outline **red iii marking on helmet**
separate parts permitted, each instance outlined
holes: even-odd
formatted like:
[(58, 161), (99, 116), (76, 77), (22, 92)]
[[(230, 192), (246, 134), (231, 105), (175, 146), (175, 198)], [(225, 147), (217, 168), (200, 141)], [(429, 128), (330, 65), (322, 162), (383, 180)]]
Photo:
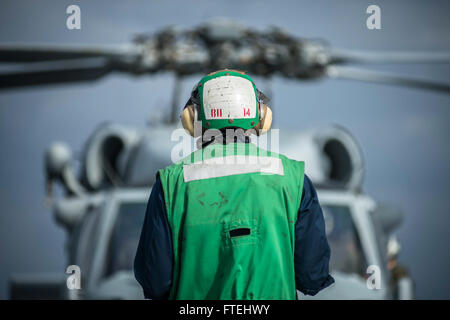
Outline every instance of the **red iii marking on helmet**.
[(218, 117), (222, 117), (222, 109), (211, 109), (211, 117), (213, 118)]

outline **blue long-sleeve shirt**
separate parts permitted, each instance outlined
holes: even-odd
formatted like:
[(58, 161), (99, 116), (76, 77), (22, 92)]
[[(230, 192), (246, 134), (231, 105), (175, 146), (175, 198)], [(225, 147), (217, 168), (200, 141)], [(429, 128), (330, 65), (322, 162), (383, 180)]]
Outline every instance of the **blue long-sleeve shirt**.
[[(163, 192), (160, 180), (157, 177), (148, 202), (146, 214), (138, 247), (134, 263), (134, 270), (136, 279), (141, 284), (146, 299), (167, 299), (172, 282), (173, 264), (173, 246), (171, 233), (166, 212)], [(294, 255), (296, 286), (298, 290), (307, 295), (315, 295), (321, 290), (334, 283), (334, 279), (329, 275), (330, 248), (326, 236), (324, 219), (321, 207), (318, 200), (316, 191), (309, 178), (305, 174), (301, 203), (298, 213), (298, 217), (295, 227), (295, 250)]]

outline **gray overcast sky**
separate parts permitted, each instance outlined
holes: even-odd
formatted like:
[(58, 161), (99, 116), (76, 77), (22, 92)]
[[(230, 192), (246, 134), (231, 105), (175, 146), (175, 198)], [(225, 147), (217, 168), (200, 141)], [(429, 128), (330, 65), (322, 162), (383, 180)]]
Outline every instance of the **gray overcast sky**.
[[(450, 298), (450, 251), (445, 248), (450, 241), (449, 223), (450, 157), (448, 138), (450, 131), (449, 96), (432, 92), (339, 80), (329, 80), (305, 83), (274, 78), (272, 87), (277, 120), (274, 127), (303, 129), (337, 123), (349, 129), (361, 144), (366, 160), (366, 176), (363, 189), (376, 200), (396, 204), (405, 211), (405, 222), (397, 232), (402, 245), (401, 260), (409, 265), (417, 284), (418, 298)], [(169, 24), (191, 27), (216, 17), (228, 17), (262, 30), (269, 25), (277, 25), (300, 37), (327, 39), (333, 47), (382, 50), (450, 50), (450, 21), (448, 17), (450, 2), (446, 1), (211, 1), (42, 1), (3, 1), (0, 5), (0, 42), (85, 43), (123, 43), (140, 33), (153, 32)], [(0, 184), (0, 298), (7, 298), (7, 279), (10, 272), (60, 271), (65, 269), (64, 248), (65, 234), (53, 222), (49, 209), (44, 206), (43, 151), (53, 140), (67, 141), (76, 152), (80, 152), (87, 137), (100, 122), (110, 121), (143, 127), (151, 114), (164, 112), (170, 101), (173, 81), (172, 76), (164, 74), (153, 77), (134, 78), (123, 75), (112, 75), (97, 82), (81, 84), (0, 92), (0, 145), (1, 149)], [(387, 70), (398, 71), (426, 78), (450, 81), (450, 66), (383, 66)], [(382, 14), (382, 30), (369, 31), (366, 27), (366, 8), (371, 4), (380, 5)], [(66, 29), (66, 6), (76, 4), (81, 7), (82, 29), (73, 32)], [(185, 98), (196, 77), (185, 80), (183, 91)]]

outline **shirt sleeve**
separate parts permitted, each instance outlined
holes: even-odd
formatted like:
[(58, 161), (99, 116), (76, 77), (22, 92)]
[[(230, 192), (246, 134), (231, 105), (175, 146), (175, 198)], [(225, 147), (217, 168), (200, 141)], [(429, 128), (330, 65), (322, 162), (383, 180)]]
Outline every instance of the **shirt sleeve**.
[(168, 298), (172, 281), (173, 263), (173, 247), (171, 233), (165, 207), (163, 191), (160, 179), (158, 176), (152, 190), (148, 203), (144, 222), (134, 262), (134, 271), (135, 277), (143, 289), (145, 298), (150, 299), (160, 300)]
[(306, 295), (315, 295), (321, 290), (334, 283), (334, 279), (329, 273), (330, 248), (326, 236), (324, 219), (321, 207), (318, 200), (316, 191), (310, 179), (305, 174), (301, 204), (299, 209), (297, 221), (295, 227), (295, 249), (294, 256), (296, 284), (297, 289)]

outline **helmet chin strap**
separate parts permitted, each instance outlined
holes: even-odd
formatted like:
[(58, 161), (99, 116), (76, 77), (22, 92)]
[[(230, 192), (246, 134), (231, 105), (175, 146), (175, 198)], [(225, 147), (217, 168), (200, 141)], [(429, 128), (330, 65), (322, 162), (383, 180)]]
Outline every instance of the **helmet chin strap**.
[(260, 114), (259, 119), (260, 117), (260, 122), (263, 118), (264, 120), (264, 112), (263, 101), (264, 100), (260, 99), (259, 98), (258, 103)]
[(197, 121), (198, 121), (198, 112), (197, 108), (198, 109), (196, 104), (192, 105), (194, 106), (194, 122)]

